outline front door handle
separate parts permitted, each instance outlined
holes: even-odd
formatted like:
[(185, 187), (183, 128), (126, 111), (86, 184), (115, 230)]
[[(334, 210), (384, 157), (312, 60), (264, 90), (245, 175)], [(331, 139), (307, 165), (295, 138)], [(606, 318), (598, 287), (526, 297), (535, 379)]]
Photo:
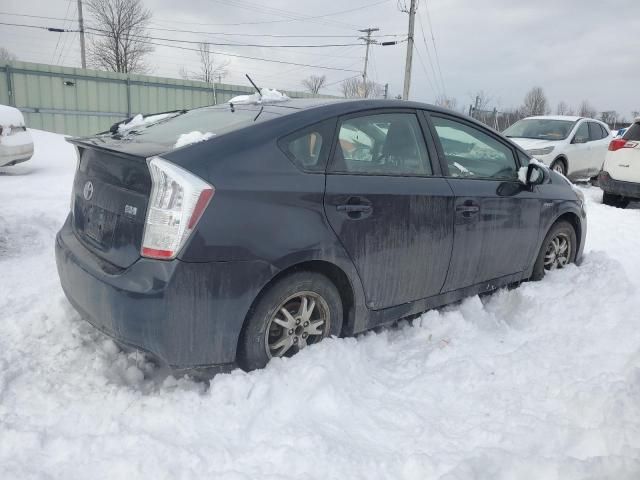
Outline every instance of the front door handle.
[(467, 213), (471, 214), (480, 212), (479, 211), (479, 206), (475, 205), (461, 205), (457, 207), (456, 208), (456, 212), (461, 213)]

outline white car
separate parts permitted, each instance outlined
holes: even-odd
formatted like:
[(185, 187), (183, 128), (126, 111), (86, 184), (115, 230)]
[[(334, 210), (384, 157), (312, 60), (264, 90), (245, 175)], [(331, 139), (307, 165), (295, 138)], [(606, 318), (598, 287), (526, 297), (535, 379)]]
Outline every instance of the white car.
[(16, 108), (4, 105), (0, 105), (0, 167), (11, 166), (28, 160), (32, 157), (34, 150), (33, 142), (30, 133), (27, 131), (22, 113)]
[(599, 177), (599, 185), (603, 192), (603, 203), (609, 205), (623, 208), (627, 206), (631, 200), (640, 200), (640, 116), (626, 131), (622, 138), (614, 138), (610, 143), (602, 171)]
[(554, 170), (572, 179), (578, 179), (591, 178), (597, 176), (601, 170), (612, 135), (608, 126), (604, 123), (597, 120), (572, 116), (536, 116), (523, 119), (506, 129), (503, 133), (523, 148), (532, 156), (549, 166)]

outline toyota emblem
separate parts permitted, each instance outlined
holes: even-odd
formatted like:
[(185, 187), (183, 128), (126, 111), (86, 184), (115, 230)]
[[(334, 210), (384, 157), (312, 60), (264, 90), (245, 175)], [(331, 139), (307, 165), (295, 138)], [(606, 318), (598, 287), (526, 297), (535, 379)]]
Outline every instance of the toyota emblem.
[(94, 192), (94, 187), (92, 182), (91, 181), (87, 181), (84, 186), (83, 193), (84, 199), (89, 201), (92, 197)]

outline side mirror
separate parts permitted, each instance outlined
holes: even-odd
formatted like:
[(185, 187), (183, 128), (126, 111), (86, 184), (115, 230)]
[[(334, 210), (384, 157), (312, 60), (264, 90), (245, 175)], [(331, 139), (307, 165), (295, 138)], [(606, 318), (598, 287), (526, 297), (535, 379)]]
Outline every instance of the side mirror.
[(588, 142), (588, 139), (585, 137), (578, 137), (576, 136), (571, 143), (576, 144), (583, 144)]
[(545, 181), (546, 177), (546, 168), (543, 167), (535, 163), (529, 163), (527, 168), (526, 179), (526, 184), (529, 186), (540, 185)]

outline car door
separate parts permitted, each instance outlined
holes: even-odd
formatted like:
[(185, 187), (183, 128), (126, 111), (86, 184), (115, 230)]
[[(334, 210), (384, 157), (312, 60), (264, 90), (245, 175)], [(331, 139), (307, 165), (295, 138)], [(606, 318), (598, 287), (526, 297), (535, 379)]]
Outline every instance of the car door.
[(579, 123), (569, 145), (567, 146), (568, 168), (567, 174), (571, 174), (572, 177), (588, 177), (593, 164), (593, 159), (590, 142), (589, 122), (585, 120)]
[(378, 109), (340, 118), (332, 158), (326, 176), (325, 211), (331, 226), (353, 261), (362, 282), (368, 308), (382, 309), (438, 294), (445, 282), (453, 240), (453, 193), (447, 181), (441, 175), (433, 143), (428, 133), (425, 140), (424, 124), (413, 110)]
[(609, 133), (600, 123), (591, 121), (589, 122), (590, 150), (590, 168), (589, 175), (592, 176), (597, 175), (600, 171), (604, 162), (609, 142)]
[(449, 271), (443, 288), (445, 292), (486, 282), (523, 271), (529, 266), (535, 248), (540, 226), (541, 199), (538, 194), (521, 183), (518, 179), (519, 160), (515, 148), (495, 133), (465, 120), (440, 113), (429, 114), (443, 171), (455, 194), (454, 215), (454, 242)]

